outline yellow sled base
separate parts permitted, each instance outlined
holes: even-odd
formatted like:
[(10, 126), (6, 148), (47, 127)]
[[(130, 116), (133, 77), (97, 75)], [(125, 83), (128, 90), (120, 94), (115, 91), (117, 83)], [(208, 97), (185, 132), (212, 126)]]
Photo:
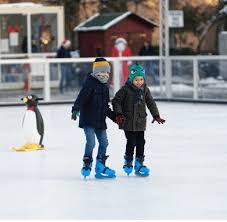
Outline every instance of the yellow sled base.
[(11, 149), (14, 151), (26, 151), (24, 152), (28, 151), (32, 151), (43, 150), (44, 148), (42, 145), (38, 144), (24, 144), (23, 146), (19, 147), (12, 147)]

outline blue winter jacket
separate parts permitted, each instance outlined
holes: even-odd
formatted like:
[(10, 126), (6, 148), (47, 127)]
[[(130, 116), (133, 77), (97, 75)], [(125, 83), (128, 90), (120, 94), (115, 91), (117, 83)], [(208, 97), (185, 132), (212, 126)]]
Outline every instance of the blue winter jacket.
[(88, 74), (87, 78), (84, 83), (81, 90), (80, 91), (78, 96), (74, 103), (74, 105), (72, 108), (72, 112), (75, 111), (80, 111), (80, 115), (79, 126), (81, 128), (88, 127), (92, 127), (96, 129), (105, 129), (107, 128), (106, 121), (105, 121), (107, 116), (114, 121), (115, 117), (113, 112), (110, 108), (108, 104), (109, 102), (109, 89), (107, 85), (100, 82), (89, 74)]

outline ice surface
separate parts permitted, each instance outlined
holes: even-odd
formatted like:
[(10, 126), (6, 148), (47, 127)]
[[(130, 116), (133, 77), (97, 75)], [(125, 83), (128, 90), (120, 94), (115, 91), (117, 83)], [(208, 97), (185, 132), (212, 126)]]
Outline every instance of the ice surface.
[[(101, 180), (94, 179), (94, 172), (86, 181), (81, 177), (80, 172), (85, 141), (83, 131), (77, 127), (78, 123), (70, 119), (71, 105), (40, 106), (40, 110), (43, 116), (46, 131), (44, 141), (46, 149), (42, 151), (18, 153), (10, 151), (10, 147), (23, 145), (23, 139), (21, 124), (25, 107), (0, 107), (0, 166), (0, 219), (227, 219), (227, 116), (226, 105), (187, 104), (181, 103), (169, 103), (157, 102), (162, 117), (167, 119), (166, 125), (150, 124), (152, 117), (148, 116), (148, 127), (146, 133), (145, 164), (153, 169), (149, 178), (139, 178), (133, 175), (127, 178), (122, 169), (123, 158), (125, 147), (125, 140), (123, 132), (119, 130), (115, 124), (108, 120), (108, 130), (109, 142), (108, 153), (110, 157), (107, 161), (108, 165), (117, 170), (117, 179)], [(94, 158), (97, 151), (97, 147), (94, 151)]]

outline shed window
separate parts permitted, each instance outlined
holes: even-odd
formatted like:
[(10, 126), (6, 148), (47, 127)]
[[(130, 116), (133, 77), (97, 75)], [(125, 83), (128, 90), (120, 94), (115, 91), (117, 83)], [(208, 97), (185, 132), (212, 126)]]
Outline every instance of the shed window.
[(1, 15), (0, 16), (0, 53), (3, 54), (23, 53), (25, 49), (24, 48), (24, 41), (27, 37), (27, 32), (26, 17), (25, 15), (17, 14), (11, 14), (9, 15), (3, 14)]
[(31, 16), (31, 20), (32, 42), (32, 52), (34, 53), (38, 53), (55, 52), (57, 49), (57, 15), (55, 14), (37, 14)]

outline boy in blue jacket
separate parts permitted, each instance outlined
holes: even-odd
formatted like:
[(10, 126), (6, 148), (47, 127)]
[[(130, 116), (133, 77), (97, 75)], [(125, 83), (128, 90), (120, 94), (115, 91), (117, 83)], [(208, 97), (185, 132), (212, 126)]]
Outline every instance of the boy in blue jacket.
[(114, 121), (115, 121), (115, 116), (113, 112), (108, 105), (109, 101), (109, 89), (107, 85), (111, 68), (109, 63), (103, 58), (96, 58), (93, 64), (93, 72), (89, 73), (76, 100), (75, 99), (74, 105), (72, 108), (72, 119), (76, 120), (79, 115), (79, 127), (84, 129), (86, 140), (85, 151), (83, 159), (83, 166), (81, 172), (84, 177), (89, 176), (91, 171), (93, 158), (92, 157), (93, 150), (95, 146), (95, 134), (97, 138), (99, 143), (97, 156), (96, 160), (95, 175), (96, 178), (115, 178), (115, 171), (105, 166), (106, 159), (109, 157), (105, 155), (108, 144), (107, 134), (106, 131), (107, 127), (106, 122), (106, 117), (108, 117)]

